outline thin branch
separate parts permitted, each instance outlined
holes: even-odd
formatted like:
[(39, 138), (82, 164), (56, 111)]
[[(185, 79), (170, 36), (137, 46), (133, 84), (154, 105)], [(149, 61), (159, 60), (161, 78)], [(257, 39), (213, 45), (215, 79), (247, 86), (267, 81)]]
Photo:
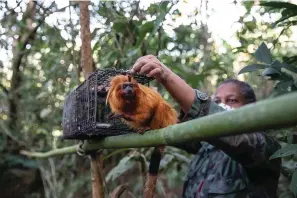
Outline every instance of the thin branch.
[[(297, 107), (296, 103), (297, 99), (297, 93), (290, 93), (276, 98), (260, 101), (255, 104), (251, 104), (232, 111), (225, 111), (171, 126), (162, 129), (149, 131), (142, 135), (138, 134), (131, 134), (108, 137), (101, 140), (94, 140), (83, 145), (82, 147), (85, 151), (89, 151), (101, 149), (107, 149), (153, 147), (164, 145), (175, 145), (182, 142), (192, 141), (193, 139), (206, 140), (210, 138), (247, 133), (252, 133), (256, 131), (261, 131), (273, 129), (278, 129), (296, 126), (297, 120)], [(32, 157), (39, 158), (45, 158), (74, 153), (76, 152), (76, 146), (72, 146), (54, 150), (44, 153), (33, 153), (22, 151), (22, 154)]]
[(75, 44), (74, 29), (74, 25), (72, 19), (72, 15), (71, 8), (69, 8), (69, 13), (71, 32), (68, 33), (71, 35), (71, 39), (72, 47), (71, 45), (72, 55), (72, 62), (74, 63), (72, 63), (76, 69), (75, 68), (76, 74), (76, 82), (78, 86), (80, 83), (80, 64), (77, 64), (76, 61), (77, 57), (75, 51), (75, 46), (76, 42)]
[(19, 145), (24, 147), (28, 149), (29, 148), (27, 143), (20, 140), (17, 137), (13, 136), (13, 135), (6, 125), (5, 125), (3, 121), (0, 121), (0, 123), (1, 131), (12, 140), (18, 144)]
[(42, 18), (48, 17), (50, 15), (54, 13), (59, 12), (65, 11), (65, 9), (71, 6), (69, 3), (69, 5), (62, 8), (58, 9), (54, 11), (50, 11), (53, 6), (55, 5), (55, 1), (52, 2), (49, 6), (45, 8), (41, 5), (36, 2), (38, 1), (35, 1), (36, 5), (38, 5), (40, 10), (41, 9), (42, 9), (44, 13), (42, 16)]
[(283, 175), (289, 180), (291, 180), (294, 172), (294, 170), (291, 170), (283, 166), (282, 165), (280, 170)]
[(124, 191), (128, 189), (128, 185), (126, 184), (122, 184), (124, 185), (120, 185), (117, 187), (115, 189), (110, 195), (109, 197), (112, 198), (116, 198), (120, 197), (123, 193)]
[(132, 21), (134, 16), (137, 15), (137, 14), (139, 10), (140, 1), (139, 1), (137, 2), (136, 3), (136, 7), (130, 18), (130, 21)]
[(73, 145), (75, 146), (63, 147), (65, 148), (56, 149), (49, 151), (45, 153), (37, 152), (33, 152), (22, 150), (21, 149), (20, 154), (31, 157), (36, 158), (45, 159), (54, 156), (59, 156), (67, 154), (76, 154), (77, 149), (77, 145)]
[(161, 47), (161, 45), (162, 41), (161, 43), (162, 35), (161, 27), (159, 27), (158, 30), (158, 45), (156, 51), (156, 56), (158, 57)]

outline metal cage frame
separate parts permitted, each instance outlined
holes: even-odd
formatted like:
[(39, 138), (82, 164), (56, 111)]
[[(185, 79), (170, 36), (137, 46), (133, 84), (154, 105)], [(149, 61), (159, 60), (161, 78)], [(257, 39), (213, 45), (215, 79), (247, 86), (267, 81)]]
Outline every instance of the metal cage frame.
[[(110, 112), (110, 109), (108, 105), (106, 107), (105, 103), (107, 92), (101, 89), (109, 86), (109, 83), (112, 77), (121, 74), (125, 75), (129, 72), (127, 70), (112, 68), (108, 68), (104, 69), (98, 69), (90, 75), (88, 77), (85, 81), (69, 93), (64, 101), (63, 110), (62, 126), (63, 130), (63, 139), (76, 139), (80, 140), (87, 139), (100, 138), (110, 136), (114, 136), (136, 132), (122, 122), (118, 118), (108, 119), (107, 116)], [(132, 76), (136, 79), (138, 83), (150, 85), (148, 83), (154, 79), (142, 75), (133, 73)]]

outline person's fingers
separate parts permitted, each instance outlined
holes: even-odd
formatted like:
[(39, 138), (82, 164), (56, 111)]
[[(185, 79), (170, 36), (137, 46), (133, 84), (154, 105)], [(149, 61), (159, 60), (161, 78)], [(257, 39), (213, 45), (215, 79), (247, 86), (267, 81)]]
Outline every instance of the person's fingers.
[(156, 68), (160, 68), (161, 66), (159, 62), (157, 61), (152, 60), (150, 61), (141, 68), (140, 73), (141, 74), (146, 74), (150, 72), (152, 70)]
[(136, 72), (140, 72), (140, 70), (143, 74), (143, 71), (141, 71), (143, 66), (150, 62), (152, 62), (156, 64), (156, 66), (160, 65), (159, 60), (153, 55), (148, 55), (141, 57), (137, 59), (137, 60), (134, 64), (130, 70), (130, 72), (134, 73)]
[(153, 77), (157, 79), (160, 79), (162, 74), (162, 69), (160, 68), (156, 68), (152, 70), (145, 76), (149, 77)]
[(138, 72), (143, 75), (144, 75), (148, 73), (156, 67), (156, 65), (154, 63), (150, 62), (146, 64), (141, 68), (142, 69)]
[(143, 65), (145, 65), (147, 62), (147, 60), (143, 59), (141, 59), (136, 62), (135, 63), (132, 67), (130, 71), (133, 72), (139, 72)]

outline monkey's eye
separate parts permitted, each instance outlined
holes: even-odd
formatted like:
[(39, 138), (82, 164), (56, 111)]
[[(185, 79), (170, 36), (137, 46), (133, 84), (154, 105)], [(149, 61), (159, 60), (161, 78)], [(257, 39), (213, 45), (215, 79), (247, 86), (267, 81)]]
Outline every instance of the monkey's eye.
[(127, 86), (128, 85), (124, 84), (123, 83), (122, 88), (126, 88)]
[(129, 84), (129, 85), (132, 89), (133, 85), (133, 84)]

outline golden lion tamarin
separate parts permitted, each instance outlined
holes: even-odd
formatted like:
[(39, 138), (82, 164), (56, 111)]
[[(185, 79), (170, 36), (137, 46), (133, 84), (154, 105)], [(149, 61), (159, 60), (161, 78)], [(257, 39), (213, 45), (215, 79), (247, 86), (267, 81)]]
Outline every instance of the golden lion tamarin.
[(177, 113), (162, 97), (158, 92), (144, 85), (137, 83), (137, 81), (129, 75), (118, 75), (113, 78), (110, 83), (110, 87), (108, 92), (107, 99), (106, 99), (110, 106), (113, 116), (117, 116), (121, 118), (124, 122), (130, 126), (138, 132), (142, 133), (146, 130), (151, 130), (163, 128), (177, 123)]
[[(130, 75), (117, 75), (110, 81), (110, 88), (106, 100), (110, 107), (112, 112), (111, 117), (118, 117), (125, 123), (132, 128), (138, 133), (143, 133), (148, 130), (160, 129), (178, 123), (177, 113), (162, 97), (158, 92), (146, 86), (139, 83)], [(160, 161), (164, 146), (155, 147), (151, 156), (149, 169), (144, 192), (144, 197), (149, 198), (153, 197)]]

